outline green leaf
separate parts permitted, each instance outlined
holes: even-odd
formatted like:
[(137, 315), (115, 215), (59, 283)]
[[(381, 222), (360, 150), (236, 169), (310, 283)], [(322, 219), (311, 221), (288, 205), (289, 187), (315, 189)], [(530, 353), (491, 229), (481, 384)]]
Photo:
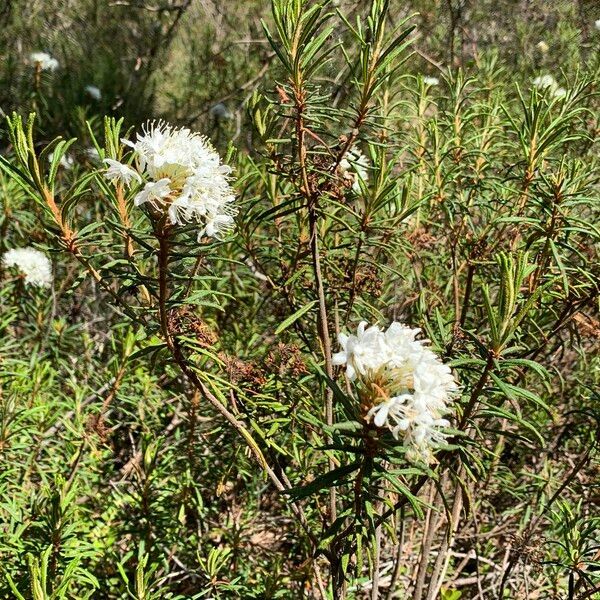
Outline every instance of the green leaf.
[(317, 304), (317, 300), (313, 300), (298, 310), (293, 314), (287, 318), (277, 327), (275, 331), (275, 336), (280, 334), (297, 320), (306, 313)]
[(318, 477), (310, 483), (304, 486), (291, 489), (285, 492), (295, 500), (307, 497), (319, 491), (324, 488), (330, 488), (344, 483), (349, 475), (359, 469), (362, 463), (361, 461), (357, 461), (344, 465), (330, 471)]
[(140, 349), (131, 354), (130, 359), (133, 360), (143, 357), (167, 348), (167, 345), (164, 341), (159, 343), (153, 344)]

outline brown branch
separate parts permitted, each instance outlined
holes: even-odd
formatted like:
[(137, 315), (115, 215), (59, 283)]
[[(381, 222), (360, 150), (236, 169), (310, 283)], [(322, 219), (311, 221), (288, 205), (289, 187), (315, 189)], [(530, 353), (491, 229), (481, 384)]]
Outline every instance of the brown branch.
[[(296, 139), (301, 178), (301, 192), (307, 202), (307, 206), (309, 225), (309, 240), (315, 284), (317, 291), (319, 310), (319, 317), (317, 326), (322, 352), (324, 357), (327, 377), (333, 379), (333, 367), (331, 345), (326, 301), (322, 274), (318, 232), (317, 191), (312, 189), (308, 173), (304, 115), (306, 107), (306, 98), (302, 83), (301, 75), (298, 74), (293, 87), (295, 107), (296, 111), (295, 122)], [(325, 403), (325, 416), (328, 427), (333, 425), (333, 390), (327, 385)], [(329, 495), (330, 524), (334, 522), (337, 516), (336, 495), (336, 487), (330, 486)], [(329, 469), (332, 470), (336, 467), (333, 458), (329, 457)]]
[[(167, 306), (169, 297), (168, 277), (169, 239), (170, 234), (168, 226), (163, 220), (155, 226), (155, 233), (159, 242), (158, 266), (159, 270), (159, 319), (164, 339), (171, 354), (181, 371), (202, 395), (227, 421), (239, 435), (243, 438), (256, 461), (279, 492), (287, 492), (291, 487), (282, 481), (267, 462), (264, 455), (255, 439), (242, 422), (221, 403), (210, 391), (193, 368), (189, 365), (177, 340), (170, 329)], [(309, 524), (303, 509), (298, 503), (290, 502), (288, 506), (309, 538), (314, 549), (318, 546), (318, 541), (311, 532)], [(313, 559), (313, 566), (323, 600), (327, 598), (321, 579), (317, 563)]]

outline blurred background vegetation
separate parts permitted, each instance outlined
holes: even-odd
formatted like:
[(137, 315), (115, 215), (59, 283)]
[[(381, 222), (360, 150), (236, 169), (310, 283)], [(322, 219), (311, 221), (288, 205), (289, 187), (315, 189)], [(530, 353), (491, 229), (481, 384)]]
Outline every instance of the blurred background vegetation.
[[(154, 0), (4, 0), (0, 15), (0, 109), (6, 113), (35, 106), (41, 115), (47, 135), (81, 135), (84, 119), (106, 114), (125, 117), (127, 125), (136, 125), (150, 117), (160, 117), (201, 130), (220, 141), (234, 139), (237, 144), (248, 142), (244, 107), (254, 88), (271, 86), (278, 73), (268, 67), (274, 56), (263, 34), (261, 19), (270, 20), (270, 8), (267, 0)], [(560, 80), (560, 71), (571, 78), (586, 61), (598, 61), (596, 20), (600, 11), (596, 0), (416, 0), (391, 0), (390, 25), (412, 15), (415, 26), (413, 54), (406, 71), (436, 76), (458, 66), (475, 70), (495, 59), (494, 77), (527, 84), (535, 74), (549, 70)], [(40, 89), (35, 89), (29, 53), (44, 50), (60, 62), (58, 71), (45, 74)], [(351, 20), (367, 8), (369, 1), (334, 0), (333, 5)], [(344, 91), (343, 73), (333, 64), (329, 74)], [(84, 90), (89, 84), (100, 88), (103, 98), (95, 100)], [(212, 108), (223, 103), (223, 111)]]

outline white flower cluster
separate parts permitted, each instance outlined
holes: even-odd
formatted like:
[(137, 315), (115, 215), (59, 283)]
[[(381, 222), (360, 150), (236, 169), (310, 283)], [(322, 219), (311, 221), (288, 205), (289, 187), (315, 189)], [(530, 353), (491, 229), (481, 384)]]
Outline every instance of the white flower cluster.
[(558, 83), (552, 75), (546, 74), (541, 76), (536, 77), (533, 81), (533, 85), (537, 88), (541, 90), (548, 90), (553, 97), (559, 98), (563, 98), (567, 93), (566, 88), (560, 87)]
[(4, 253), (2, 260), (4, 267), (15, 267), (23, 274), (25, 283), (39, 287), (51, 287), (53, 279), (51, 262), (43, 252), (30, 247), (11, 249)]
[(85, 88), (85, 91), (93, 100), (100, 101), (102, 97), (101, 89), (96, 86), (92, 85), (87, 85)]
[(156, 211), (167, 212), (170, 223), (178, 226), (192, 221), (202, 225), (199, 236), (221, 237), (232, 228), (236, 211), (234, 204), (235, 196), (229, 183), (230, 167), (222, 164), (219, 156), (207, 138), (184, 128), (176, 128), (164, 122), (151, 122), (145, 126), (142, 133), (138, 133), (135, 142), (121, 140), (134, 150), (136, 169), (112, 159), (104, 159), (108, 167), (105, 173), (107, 179), (120, 182), (129, 187), (134, 181), (145, 186), (135, 195), (134, 202), (137, 207), (147, 202)]
[[(60, 166), (67, 170), (72, 169), (75, 163), (73, 158), (67, 154), (63, 154), (59, 162)], [(48, 156), (48, 162), (51, 163), (54, 158), (54, 152), (51, 152)]]
[(438, 86), (440, 82), (438, 77), (430, 76), (424, 76), (423, 79), (424, 84), (428, 86)]
[(55, 71), (59, 66), (59, 62), (54, 58), (50, 55), (44, 52), (35, 52), (29, 55), (30, 61), (36, 65), (39, 65), (40, 70), (44, 70)]
[(433, 451), (445, 438), (444, 428), (450, 425), (444, 416), (451, 411), (448, 405), (457, 386), (449, 367), (440, 361), (436, 354), (415, 338), (420, 331), (394, 321), (385, 332), (376, 326), (368, 326), (364, 321), (359, 324), (356, 335), (341, 334), (338, 339), (343, 350), (333, 355), (333, 364), (345, 365), (348, 378), (361, 384), (360, 391), (361, 400), (365, 408), (367, 421), (372, 419), (375, 426), (388, 428), (397, 439), (402, 436), (408, 459), (414, 462), (433, 463)]
[(362, 153), (358, 147), (354, 146), (348, 150), (344, 157), (340, 162), (339, 167), (344, 178), (352, 182), (352, 190), (356, 193), (360, 193), (361, 190), (360, 181), (367, 182), (369, 178), (368, 170), (370, 165), (368, 158)]

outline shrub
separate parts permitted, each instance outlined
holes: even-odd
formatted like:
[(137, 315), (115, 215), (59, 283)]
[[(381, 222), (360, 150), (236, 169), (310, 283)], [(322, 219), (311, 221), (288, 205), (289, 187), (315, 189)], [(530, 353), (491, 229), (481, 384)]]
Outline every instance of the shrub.
[[(373, 0), (366, 14), (348, 18), (327, 3), (275, 0), (263, 33), (271, 48), (266, 84), (248, 96), (246, 142), (215, 150), (205, 137), (162, 121), (129, 128), (112, 116), (88, 122), (84, 142), (61, 139), (38, 144), (35, 115), (8, 117), (9, 152), (1, 158), (3, 200), (0, 310), (2, 395), (0, 405), (2, 594), (19, 598), (374, 598), (593, 597), (599, 587), (597, 543), (598, 397), (598, 250), (597, 99), (593, 61), (571, 76), (516, 83), (493, 51), (478, 56), (477, 69), (453, 68), (431, 75), (410, 73), (414, 18), (394, 22), (389, 1)], [(44, 248), (55, 267), (49, 290), (30, 274), (48, 259), (29, 250), (17, 261), (14, 248)]]

